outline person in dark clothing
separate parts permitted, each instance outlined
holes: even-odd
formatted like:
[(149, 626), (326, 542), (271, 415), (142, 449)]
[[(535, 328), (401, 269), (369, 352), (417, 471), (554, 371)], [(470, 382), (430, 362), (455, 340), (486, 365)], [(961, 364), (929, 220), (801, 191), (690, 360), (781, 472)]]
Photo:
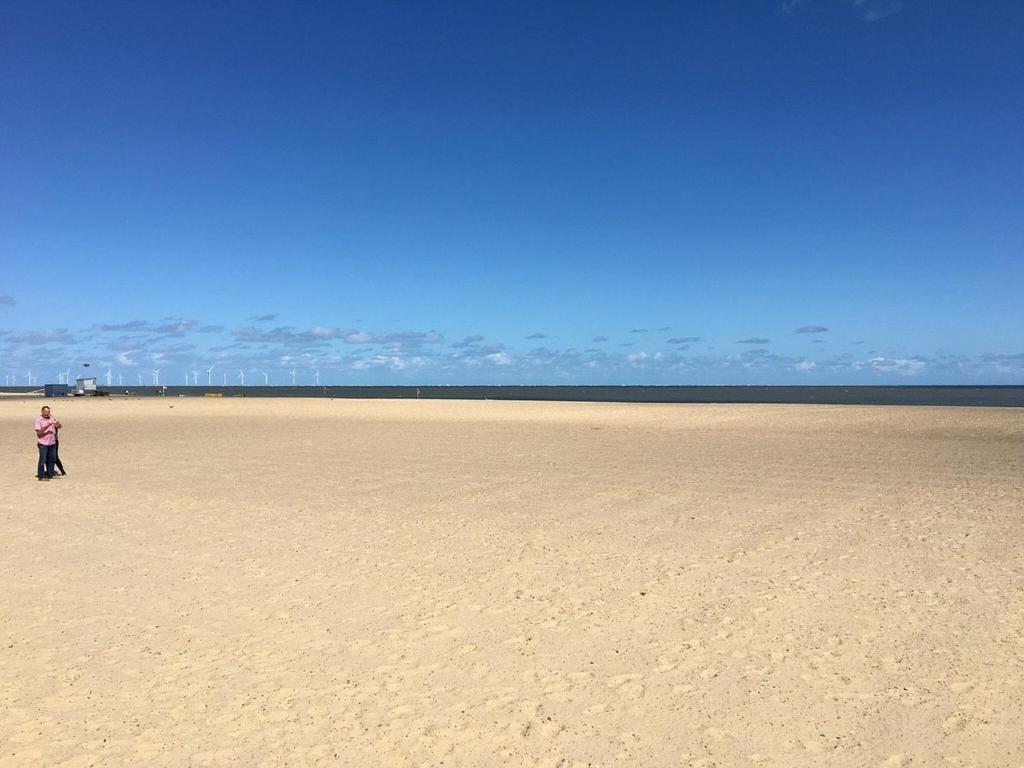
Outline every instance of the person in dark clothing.
[(59, 437), (56, 437), (54, 444), (54, 466), (60, 472), (60, 476), (64, 476), (67, 474), (59, 456)]

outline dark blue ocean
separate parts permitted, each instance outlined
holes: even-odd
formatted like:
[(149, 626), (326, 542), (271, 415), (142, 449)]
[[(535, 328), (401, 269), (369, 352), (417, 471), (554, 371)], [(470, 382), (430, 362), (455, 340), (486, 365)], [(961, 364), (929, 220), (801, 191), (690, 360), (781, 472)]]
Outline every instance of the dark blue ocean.
[[(351, 398), (370, 399), (438, 399), (657, 403), (745, 403), (958, 406), (1024, 407), (1024, 386), (924, 386), (421, 386), (244, 386), (99, 387), (99, 393), (124, 396), (207, 396), (268, 398), (279, 397)], [(21, 387), (0, 387), (3, 392), (26, 392), (39, 388)]]

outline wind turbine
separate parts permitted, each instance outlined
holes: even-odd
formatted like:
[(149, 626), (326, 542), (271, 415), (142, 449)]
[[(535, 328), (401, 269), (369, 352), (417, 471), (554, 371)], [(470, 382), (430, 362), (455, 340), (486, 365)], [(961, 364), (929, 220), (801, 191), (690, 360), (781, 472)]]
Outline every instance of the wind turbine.
[(32, 385), (32, 375), (30, 370), (26, 372), (26, 376), (28, 385)]
[(314, 373), (315, 377), (315, 382), (318, 387), (319, 385), (319, 368), (317, 368)]
[(154, 369), (152, 372), (153, 385), (158, 387), (159, 383), (159, 375), (160, 369)]
[(65, 385), (70, 385), (70, 369), (66, 369), (64, 373), (64, 381)]
[(296, 386), (296, 370), (292, 369), (290, 373), (291, 374), (292, 382), (292, 386)]
[(227, 374), (228, 373), (224, 372), (223, 377), (223, 385), (226, 386), (227, 386)]
[(244, 386), (244, 371), (240, 369), (238, 378), (239, 378), (240, 385)]
[(140, 371), (138, 374), (138, 382), (139, 386), (141, 386), (143, 382), (142, 381), (142, 374)]
[(112, 385), (112, 370), (108, 368), (108, 370), (105, 375), (106, 380), (106, 384), (108, 387)]
[(123, 386), (123, 381), (122, 374), (119, 373), (118, 377), (119, 387), (122, 386)]
[(192, 371), (193, 375), (193, 383), (194, 385), (198, 385), (198, 378), (199, 372), (194, 370)]
[(212, 371), (214, 366), (212, 366), (207, 370), (208, 378), (208, 386), (212, 386)]
[(265, 386), (269, 386), (269, 375), (264, 371), (259, 371), (264, 375), (265, 381)]

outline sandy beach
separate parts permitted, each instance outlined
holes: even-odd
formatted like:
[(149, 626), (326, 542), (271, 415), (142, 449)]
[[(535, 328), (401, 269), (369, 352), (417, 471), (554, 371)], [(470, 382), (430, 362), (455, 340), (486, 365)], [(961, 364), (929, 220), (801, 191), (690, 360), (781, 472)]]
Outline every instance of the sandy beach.
[(832, 766), (1021, 766), (1024, 760), (1024, 410), (831, 406), (643, 405), (487, 402), (98, 398), (47, 401), (65, 425), (60, 449), (69, 477), (37, 483), (32, 422), (43, 400), (7, 399), (0, 404), (0, 766)]

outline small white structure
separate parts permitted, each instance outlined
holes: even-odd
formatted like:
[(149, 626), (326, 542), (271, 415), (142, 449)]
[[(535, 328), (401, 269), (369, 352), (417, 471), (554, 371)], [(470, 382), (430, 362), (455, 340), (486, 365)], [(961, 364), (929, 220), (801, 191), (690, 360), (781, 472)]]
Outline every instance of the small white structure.
[(97, 390), (95, 377), (80, 377), (76, 379), (75, 387), (73, 394), (77, 396), (84, 395), (95, 395)]

